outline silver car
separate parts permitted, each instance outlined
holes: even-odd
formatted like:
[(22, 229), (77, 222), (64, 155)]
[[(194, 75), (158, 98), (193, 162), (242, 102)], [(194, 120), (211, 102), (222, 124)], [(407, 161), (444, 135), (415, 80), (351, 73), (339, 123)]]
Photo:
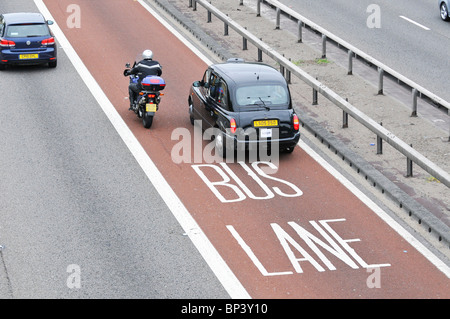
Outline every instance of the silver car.
[(449, 14), (450, 0), (438, 0), (438, 2), (440, 10), (440, 15), (442, 20), (447, 21), (450, 19)]

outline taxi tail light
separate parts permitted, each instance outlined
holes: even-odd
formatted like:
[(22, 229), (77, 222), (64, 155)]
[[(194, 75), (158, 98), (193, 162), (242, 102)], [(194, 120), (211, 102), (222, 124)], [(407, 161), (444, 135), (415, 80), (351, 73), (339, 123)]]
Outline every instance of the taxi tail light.
[(0, 46), (3, 47), (13, 47), (15, 46), (15, 42), (10, 40), (2, 39), (0, 39)]
[(52, 45), (56, 44), (55, 43), (55, 41), (54, 37), (52, 37), (42, 40), (41, 44), (45, 46)]
[(300, 124), (298, 116), (295, 113), (293, 116), (293, 127), (295, 131), (298, 131), (299, 129)]
[(233, 132), (233, 135), (236, 131), (237, 127), (236, 122), (234, 118), (231, 118), (230, 121), (230, 128), (232, 134)]

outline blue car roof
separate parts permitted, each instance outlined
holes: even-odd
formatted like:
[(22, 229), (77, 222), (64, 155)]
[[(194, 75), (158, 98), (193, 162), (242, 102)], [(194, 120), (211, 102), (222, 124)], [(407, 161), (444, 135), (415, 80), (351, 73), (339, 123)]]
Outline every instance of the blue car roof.
[(43, 16), (39, 13), (27, 13), (24, 12), (20, 13), (7, 13), (3, 14), (4, 19), (7, 25), (11, 24), (28, 23), (45, 23), (45, 20)]

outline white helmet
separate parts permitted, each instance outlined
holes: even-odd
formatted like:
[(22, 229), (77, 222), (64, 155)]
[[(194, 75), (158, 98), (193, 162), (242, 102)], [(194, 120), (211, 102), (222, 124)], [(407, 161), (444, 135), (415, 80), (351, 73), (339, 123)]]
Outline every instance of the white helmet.
[(153, 52), (150, 50), (146, 50), (142, 53), (142, 58), (145, 60), (154, 58), (153, 57)]

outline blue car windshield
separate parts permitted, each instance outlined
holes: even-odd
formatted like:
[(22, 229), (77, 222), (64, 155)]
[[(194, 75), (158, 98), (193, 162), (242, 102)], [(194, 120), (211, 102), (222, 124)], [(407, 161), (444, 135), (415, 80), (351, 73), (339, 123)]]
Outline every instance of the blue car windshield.
[(267, 107), (274, 106), (289, 105), (289, 95), (287, 90), (284, 86), (275, 84), (259, 84), (261, 85), (239, 87), (236, 91), (236, 101), (239, 106), (243, 107), (258, 106)]
[(49, 31), (47, 25), (45, 24), (24, 24), (22, 25), (10, 25), (7, 30), (6, 36), (11, 38), (34, 37), (40, 37), (49, 35)]

